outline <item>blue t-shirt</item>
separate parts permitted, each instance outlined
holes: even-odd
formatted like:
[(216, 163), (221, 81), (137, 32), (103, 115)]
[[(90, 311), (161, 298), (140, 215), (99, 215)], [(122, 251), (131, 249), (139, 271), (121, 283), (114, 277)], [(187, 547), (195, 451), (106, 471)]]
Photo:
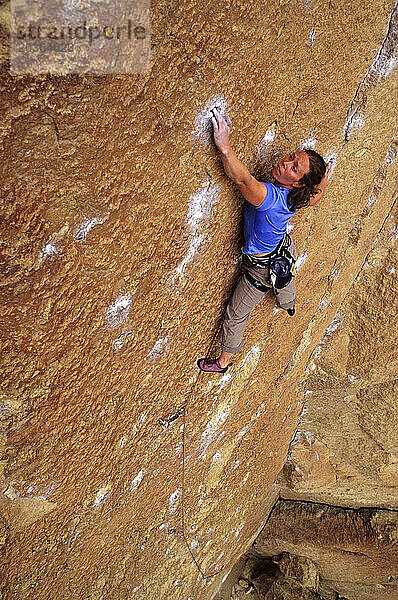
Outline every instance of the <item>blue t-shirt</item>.
[(254, 206), (246, 201), (244, 207), (244, 232), (245, 244), (242, 250), (247, 254), (257, 254), (268, 253), (274, 250), (286, 232), (288, 222), (295, 212), (288, 209), (287, 198), (290, 191), (287, 187), (280, 187), (270, 183), (263, 182), (267, 190), (266, 197), (260, 206)]

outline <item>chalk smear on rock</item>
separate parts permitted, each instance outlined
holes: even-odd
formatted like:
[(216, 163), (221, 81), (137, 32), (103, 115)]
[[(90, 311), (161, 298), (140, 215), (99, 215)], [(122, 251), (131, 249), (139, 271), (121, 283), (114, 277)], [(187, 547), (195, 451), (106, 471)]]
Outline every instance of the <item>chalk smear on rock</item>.
[(106, 321), (109, 326), (113, 328), (123, 323), (128, 317), (131, 307), (133, 300), (133, 295), (126, 294), (119, 297), (108, 309), (106, 315)]
[(211, 119), (214, 115), (212, 111), (215, 107), (224, 118), (228, 118), (227, 103), (223, 95), (216, 95), (209, 99), (203, 109), (197, 112), (195, 119), (195, 128), (192, 134), (192, 138), (200, 141), (207, 146), (213, 141), (213, 127)]
[(207, 181), (204, 181), (200, 188), (191, 195), (186, 220), (186, 224), (189, 234), (188, 249), (185, 255), (173, 272), (168, 281), (168, 285), (175, 286), (182, 279), (188, 266), (199, 251), (206, 239), (204, 227), (210, 216), (212, 209), (219, 199), (220, 195), (220, 187), (212, 183), (210, 176)]

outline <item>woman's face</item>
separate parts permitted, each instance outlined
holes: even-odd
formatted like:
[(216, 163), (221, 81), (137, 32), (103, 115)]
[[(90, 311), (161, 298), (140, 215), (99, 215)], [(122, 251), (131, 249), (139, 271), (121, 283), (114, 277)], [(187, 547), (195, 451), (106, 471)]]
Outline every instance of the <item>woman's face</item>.
[(274, 167), (271, 172), (275, 180), (289, 189), (296, 187), (301, 187), (299, 181), (303, 175), (309, 172), (310, 168), (310, 163), (308, 154), (304, 151), (296, 151), (284, 157), (277, 166)]

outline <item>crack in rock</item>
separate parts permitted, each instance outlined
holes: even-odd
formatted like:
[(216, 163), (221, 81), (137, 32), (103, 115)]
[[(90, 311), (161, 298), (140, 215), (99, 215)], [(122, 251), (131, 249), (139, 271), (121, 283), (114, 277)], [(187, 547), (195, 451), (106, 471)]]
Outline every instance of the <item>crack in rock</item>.
[[(374, 205), (376, 204), (380, 196), (383, 191), (388, 172), (393, 162), (397, 159), (398, 153), (398, 140), (393, 139), (388, 149), (385, 157), (376, 174), (373, 187), (369, 196), (369, 200), (356, 221), (355, 222), (348, 236), (349, 243), (352, 245), (357, 245), (363, 228), (363, 223), (370, 214)], [(374, 244), (377, 240), (377, 236), (374, 241)]]
[(344, 141), (348, 142), (353, 131), (362, 127), (364, 122), (364, 112), (366, 105), (369, 91), (378, 84), (381, 78), (387, 77), (397, 64), (397, 59), (395, 55), (398, 39), (398, 3), (396, 3), (390, 17), (387, 33), (380, 48), (380, 49), (368, 71), (356, 90), (354, 97), (347, 112), (347, 118), (344, 130)]

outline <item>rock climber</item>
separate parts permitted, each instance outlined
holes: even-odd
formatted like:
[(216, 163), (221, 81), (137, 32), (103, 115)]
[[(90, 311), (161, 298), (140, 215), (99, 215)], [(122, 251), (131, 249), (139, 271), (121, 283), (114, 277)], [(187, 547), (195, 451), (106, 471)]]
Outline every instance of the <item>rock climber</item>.
[(226, 309), (221, 332), (221, 355), (216, 359), (201, 358), (196, 362), (202, 371), (209, 372), (225, 373), (231, 364), (231, 357), (242, 349), (243, 334), (251, 313), (254, 308), (269, 290), (273, 289), (279, 307), (286, 310), (291, 317), (295, 314), (296, 290), (290, 268), (298, 257), (293, 241), (286, 232), (288, 222), (298, 209), (308, 205), (313, 206), (317, 204), (324, 194), (331, 165), (326, 165), (324, 159), (315, 151), (308, 149), (293, 152), (286, 156), (271, 171), (274, 183), (261, 182), (251, 175), (247, 168), (236, 156), (229, 141), (230, 123), (221, 115), (217, 109), (213, 109), (212, 125), (215, 144), (219, 151), (226, 175), (235, 182), (246, 201), (244, 207), (244, 235), (245, 243), (242, 249), (242, 260), (243, 274)]

